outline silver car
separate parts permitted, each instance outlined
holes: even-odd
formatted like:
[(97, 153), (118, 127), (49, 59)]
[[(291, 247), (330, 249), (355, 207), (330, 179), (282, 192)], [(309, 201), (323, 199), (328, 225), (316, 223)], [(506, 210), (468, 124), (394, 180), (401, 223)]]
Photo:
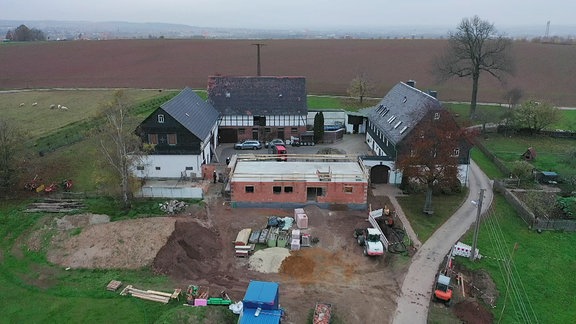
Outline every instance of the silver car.
[(254, 150), (260, 149), (262, 148), (262, 144), (259, 141), (255, 140), (246, 140), (240, 143), (236, 143), (234, 146), (234, 149), (239, 150), (251, 149)]

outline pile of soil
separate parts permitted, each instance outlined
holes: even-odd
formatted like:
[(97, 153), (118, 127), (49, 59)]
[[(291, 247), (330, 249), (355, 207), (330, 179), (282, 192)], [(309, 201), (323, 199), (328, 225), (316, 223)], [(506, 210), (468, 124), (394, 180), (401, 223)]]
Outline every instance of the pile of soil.
[(454, 305), (453, 310), (454, 314), (461, 320), (465, 323), (472, 324), (482, 324), (493, 323), (493, 317), (492, 313), (483, 306), (475, 299), (467, 299)]
[(162, 247), (154, 259), (152, 266), (153, 270), (157, 273), (172, 276), (179, 278), (185, 278), (194, 280), (207, 277), (212, 276), (219, 266), (221, 255), (221, 249), (219, 233), (215, 229), (205, 227), (194, 221), (180, 220), (176, 222), (175, 229), (169, 238), (167, 243)]

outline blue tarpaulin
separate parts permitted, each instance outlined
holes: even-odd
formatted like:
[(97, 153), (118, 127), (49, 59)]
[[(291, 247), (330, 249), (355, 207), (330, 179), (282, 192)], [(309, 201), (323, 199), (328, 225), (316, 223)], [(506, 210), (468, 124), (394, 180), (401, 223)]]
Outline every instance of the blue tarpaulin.
[(243, 302), (244, 308), (258, 308), (270, 310), (275, 309), (279, 309), (278, 297), (279, 289), (279, 284), (275, 282), (251, 281), (246, 292)]
[(239, 324), (276, 324), (280, 323), (281, 318), (283, 314), (283, 310), (279, 309), (271, 310), (267, 310), (261, 309), (256, 317), (257, 309), (249, 308), (244, 308), (240, 317)]

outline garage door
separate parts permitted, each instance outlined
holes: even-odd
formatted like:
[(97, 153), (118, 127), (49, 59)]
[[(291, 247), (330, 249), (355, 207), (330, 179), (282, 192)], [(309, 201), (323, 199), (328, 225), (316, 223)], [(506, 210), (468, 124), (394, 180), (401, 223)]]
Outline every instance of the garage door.
[(220, 143), (235, 143), (238, 141), (237, 130), (232, 128), (221, 128), (219, 129)]
[(378, 184), (384, 184), (388, 183), (390, 167), (383, 165), (376, 165), (378, 166), (373, 166), (370, 171), (370, 175), (371, 183)]

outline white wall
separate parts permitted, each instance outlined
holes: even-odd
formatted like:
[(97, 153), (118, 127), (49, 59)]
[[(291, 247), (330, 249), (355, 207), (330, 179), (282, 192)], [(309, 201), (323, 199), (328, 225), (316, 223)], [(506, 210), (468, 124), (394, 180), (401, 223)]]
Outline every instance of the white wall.
[[(135, 177), (144, 178), (181, 178), (181, 172), (186, 171), (186, 167), (192, 167), (192, 170), (187, 170), (186, 172), (188, 177), (190, 177), (192, 173), (196, 173), (196, 177), (202, 177), (201, 173), (202, 157), (198, 155), (148, 155), (140, 165), (144, 167), (144, 170), (134, 170)], [(209, 146), (206, 146), (205, 151), (209, 150)], [(161, 169), (157, 171), (156, 166)]]

